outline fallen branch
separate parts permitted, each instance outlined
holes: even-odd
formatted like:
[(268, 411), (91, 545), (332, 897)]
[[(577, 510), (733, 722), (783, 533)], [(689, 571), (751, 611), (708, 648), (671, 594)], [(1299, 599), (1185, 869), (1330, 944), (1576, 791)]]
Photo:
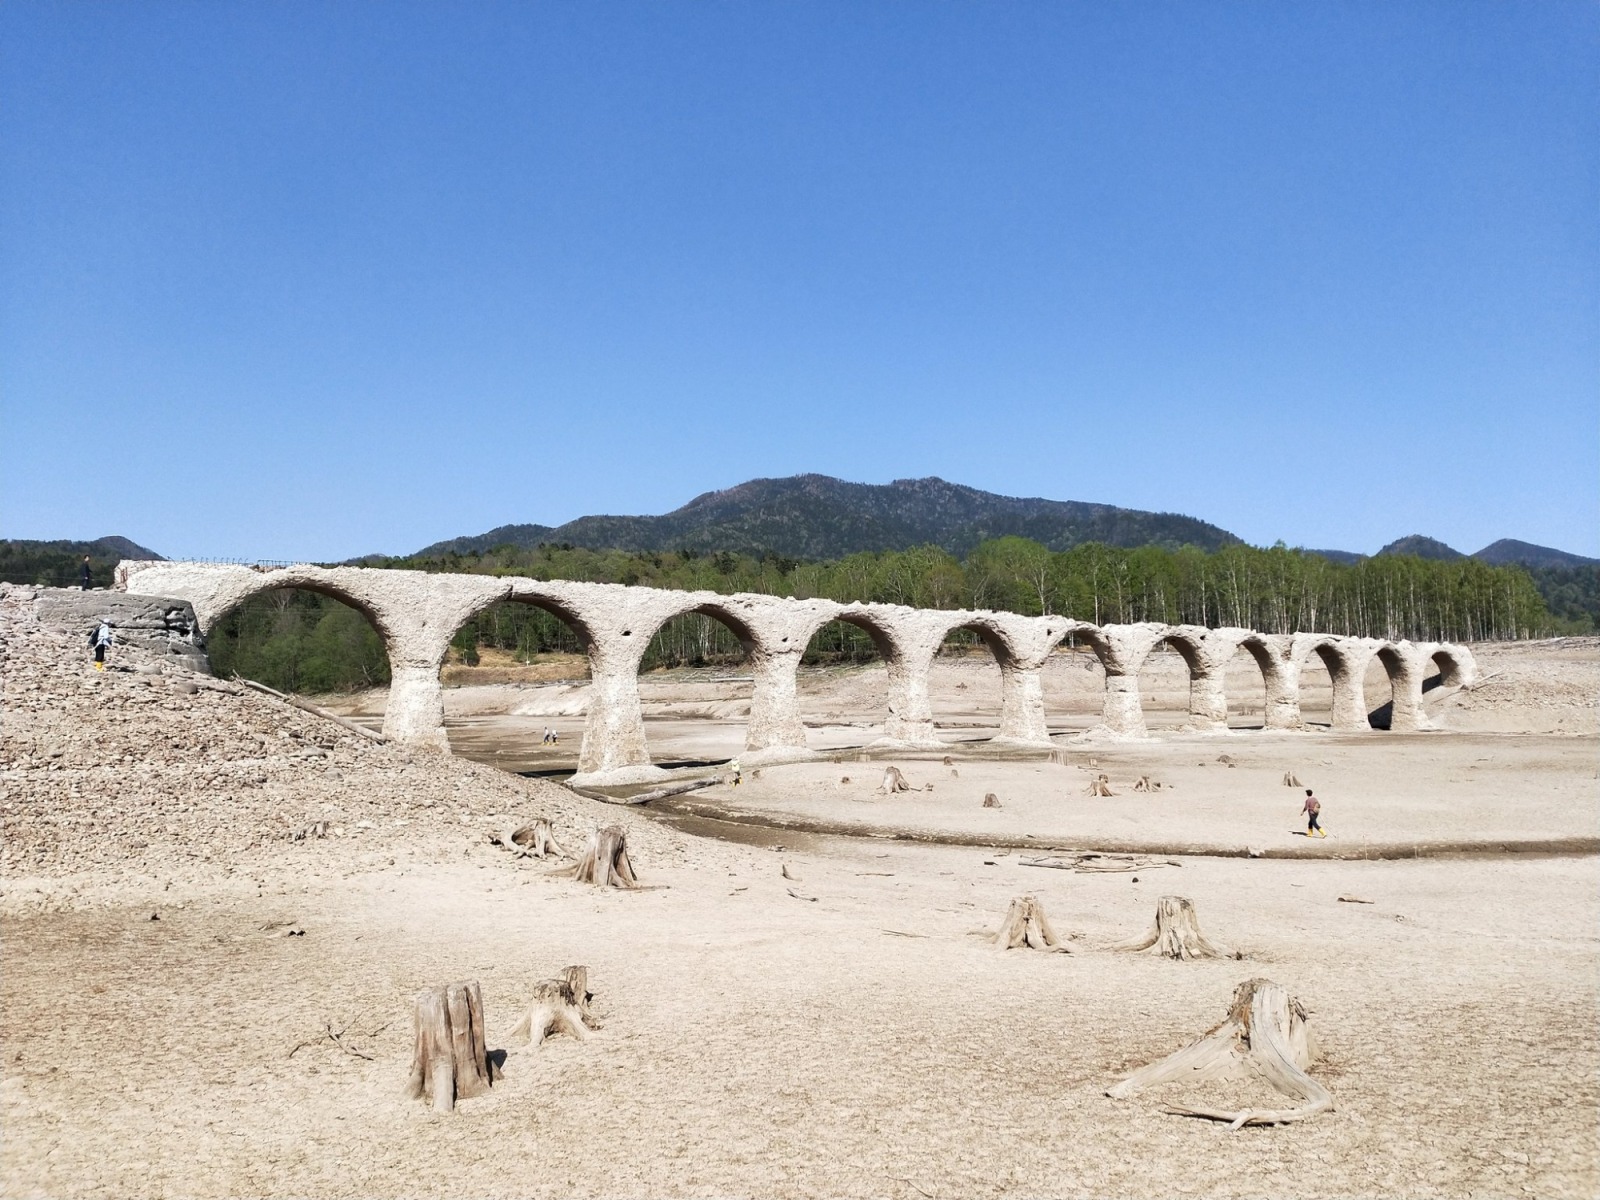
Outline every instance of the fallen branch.
[(675, 784), (627, 797), (617, 797), (598, 790), (567, 784), (568, 789), (584, 797), (605, 803), (626, 806), (636, 806), (728, 782), (729, 777), (718, 775), (710, 778)]
[(1069, 858), (1054, 856), (1041, 856), (1030, 858), (1019, 858), (1019, 865), (1069, 870), (1088, 873), (1106, 873), (1129, 872), (1169, 866), (1181, 867), (1181, 863), (1174, 860), (1159, 860), (1095, 853), (1085, 853)]
[(295, 696), (278, 691), (268, 686), (235, 674), (232, 678), (239, 684), (275, 698), (296, 708), (334, 723), (361, 736), (382, 743), (388, 741), (384, 735), (348, 719), (327, 711)]

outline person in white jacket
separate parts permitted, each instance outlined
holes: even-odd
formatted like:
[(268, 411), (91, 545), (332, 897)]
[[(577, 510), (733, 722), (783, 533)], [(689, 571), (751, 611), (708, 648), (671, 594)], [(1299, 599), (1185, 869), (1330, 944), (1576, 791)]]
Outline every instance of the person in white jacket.
[(104, 670), (106, 655), (114, 640), (113, 628), (107, 620), (102, 619), (90, 637), (90, 644), (94, 653), (94, 665), (97, 670)]

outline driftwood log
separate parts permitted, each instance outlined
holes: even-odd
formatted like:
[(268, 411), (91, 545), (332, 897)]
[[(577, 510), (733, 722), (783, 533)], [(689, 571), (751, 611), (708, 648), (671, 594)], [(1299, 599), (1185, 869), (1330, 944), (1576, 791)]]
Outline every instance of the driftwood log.
[(491, 835), (491, 843), (511, 851), (516, 857), (532, 857), (542, 859), (552, 856), (568, 857), (555, 840), (551, 823), (546, 819), (541, 818), (498, 835)]
[(1206, 958), (1236, 958), (1241, 956), (1225, 947), (1213, 944), (1200, 931), (1194, 905), (1188, 898), (1177, 896), (1163, 896), (1158, 901), (1154, 924), (1144, 936), (1117, 944), (1112, 949), (1132, 951), (1147, 951), (1152, 954), (1183, 960)]
[(1089, 795), (1096, 797), (1111, 797), (1115, 796), (1110, 787), (1108, 775), (1101, 773), (1092, 778), (1089, 785)]
[(994, 943), (997, 949), (1028, 948), (1053, 952), (1070, 953), (1070, 948), (1058, 938), (1049, 923), (1042, 905), (1034, 895), (1017, 896), (1011, 902)]
[(275, 698), (296, 708), (334, 723), (365, 738), (381, 743), (387, 742), (385, 735), (312, 704), (296, 696), (278, 691), (268, 686), (235, 674), (234, 681), (246, 687)]
[(559, 976), (535, 985), (529, 1007), (510, 1035), (512, 1039), (536, 1049), (549, 1035), (564, 1032), (581, 1041), (588, 1039), (590, 1028), (598, 1028), (588, 1010), (593, 995), (588, 989), (586, 967), (574, 965), (564, 968)]
[(451, 1112), (456, 1101), (483, 1094), (501, 1074), (487, 1052), (480, 985), (474, 981), (440, 985), (418, 994), (414, 1003), (415, 1047), (409, 1087), (411, 1098), (429, 1097), (435, 1112)]
[(1333, 1109), (1332, 1095), (1306, 1072), (1317, 1055), (1305, 1008), (1275, 983), (1258, 977), (1238, 985), (1227, 1017), (1207, 1034), (1178, 1052), (1127, 1077), (1106, 1092), (1112, 1098), (1123, 1098), (1146, 1088), (1173, 1080), (1192, 1081), (1260, 1079), (1298, 1103), (1293, 1108), (1228, 1110), (1167, 1105), (1165, 1112), (1226, 1122), (1234, 1131), (1246, 1125), (1288, 1124)]
[(879, 789), (883, 793), (890, 794), (913, 791), (922, 791), (922, 788), (910, 785), (901, 771), (896, 766), (888, 766), (885, 771), (884, 777)]
[(624, 797), (619, 797), (598, 790), (566, 784), (568, 789), (587, 798), (619, 806), (636, 806), (734, 781), (735, 775), (715, 775), (705, 779), (674, 784)]
[(559, 869), (553, 873), (600, 887), (637, 888), (639, 885), (626, 850), (626, 831), (620, 826), (613, 825), (594, 829), (584, 854), (573, 866)]

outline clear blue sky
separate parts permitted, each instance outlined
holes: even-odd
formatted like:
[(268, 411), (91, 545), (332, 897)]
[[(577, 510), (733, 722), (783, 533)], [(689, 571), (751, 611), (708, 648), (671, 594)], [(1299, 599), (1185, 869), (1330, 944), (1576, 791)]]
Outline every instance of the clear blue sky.
[(1600, 556), (1600, 12), (1593, 3), (647, 3), (7, 3), (0, 17), (0, 536), (129, 536), (169, 555), (340, 558), (523, 522), (557, 523), (585, 513), (659, 512), (746, 478), (814, 471), (872, 482), (931, 474), (995, 491), (1190, 513), (1251, 540), (1361, 550), (1419, 531), (1469, 551), (1506, 535)]

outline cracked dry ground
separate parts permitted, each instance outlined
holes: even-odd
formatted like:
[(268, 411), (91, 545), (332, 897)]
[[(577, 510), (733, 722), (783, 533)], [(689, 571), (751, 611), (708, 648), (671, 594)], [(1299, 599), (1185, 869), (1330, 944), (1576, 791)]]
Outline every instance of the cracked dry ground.
[[(1020, 870), (1013, 856), (960, 848), (829, 838), (782, 852), (690, 838), (631, 813), (454, 759), (372, 743), (272, 701), (157, 670), (91, 673), (77, 644), (31, 625), (26, 604), (0, 596), (5, 650), (3, 933), (0, 1187), (14, 1196), (815, 1195), (1593, 1195), (1598, 1187), (1597, 877), (1592, 858), (1319, 863), (1192, 858), (1138, 877)], [(1240, 1131), (1161, 1114), (1162, 1102), (1227, 1103), (1255, 1096), (1249, 1088), (1179, 1087), (1115, 1103), (1100, 1093), (1125, 1072), (1171, 1051), (1218, 1021), (1238, 980), (1271, 976), (1311, 1008), (1337, 1110), (1300, 1127)], [(444, 1118), (406, 1097), (410, 997), (423, 986), (464, 977), (482, 981), (491, 1046), (502, 1046), (531, 984), (570, 962), (587, 963), (603, 1030), (585, 1045), (563, 1038), (509, 1058), (503, 1083)], [(510, 817), (545, 814), (570, 846), (597, 820), (625, 822), (646, 892), (594, 892), (512, 860), (485, 840)], [(1208, 932), (1245, 950), (1247, 959), (1177, 964), (1105, 948), (1148, 925), (1157, 895), (1190, 895)], [(995, 953), (979, 935), (1020, 891), (1036, 893), (1075, 954)], [(334, 823), (335, 836), (294, 842), (292, 832), (317, 819)], [(316, 1036), (331, 1021), (357, 1055)]]

